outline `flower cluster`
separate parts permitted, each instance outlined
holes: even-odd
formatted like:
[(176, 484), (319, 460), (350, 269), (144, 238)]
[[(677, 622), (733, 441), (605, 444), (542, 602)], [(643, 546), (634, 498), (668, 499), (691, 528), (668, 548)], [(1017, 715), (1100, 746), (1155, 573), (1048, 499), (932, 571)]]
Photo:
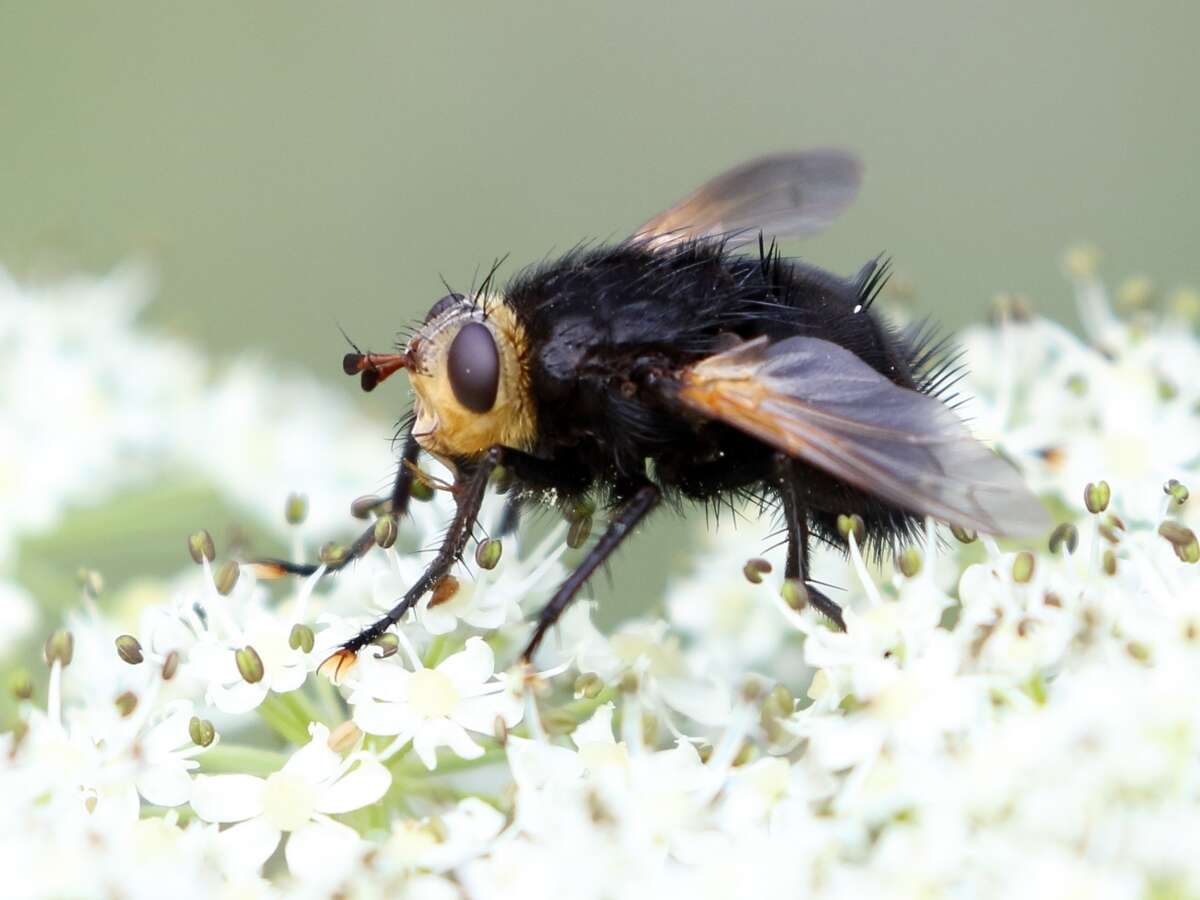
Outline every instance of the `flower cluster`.
[[(44, 643), (45, 678), (14, 673), (15, 716), (0, 739), (0, 850), (22, 896), (539, 898), (791, 896), (1069, 896), (1143, 898), (1200, 896), (1200, 709), (1191, 696), (1200, 676), (1200, 514), (1187, 493), (1200, 468), (1200, 348), (1183, 294), (1164, 313), (1128, 286), (1116, 315), (1086, 253), (1068, 257), (1087, 338), (1007, 305), (999, 321), (964, 334), (972, 425), (1019, 466), (1059, 521), (1039, 545), (1010, 545), (929, 525), (923, 541), (880, 563), (862, 558), (850, 525), (844, 549), (818, 553), (813, 577), (838, 588), (848, 629), (838, 633), (787, 589), (770, 522), (753, 514), (696, 538), (690, 570), (673, 580), (660, 606), (604, 635), (592, 624), (590, 604), (578, 602), (549, 637), (534, 671), (513, 665), (534, 614), (566, 573), (565, 524), (526, 530), (458, 570), (334, 683), (317, 672), (332, 649), (402, 595), (451, 512), (436, 490), (400, 524), (398, 540), (332, 577), (266, 584), (203, 531), (186, 541), (194, 562), (169, 581), (142, 581), (111, 593), (87, 577), (77, 604)], [(201, 472), (233, 503), (271, 523), (303, 559), (358, 486), (356, 472), (380, 470), (378, 428), (305, 379), (272, 377), (254, 362), (213, 369), (198, 353), (135, 326), (139, 280), (127, 274), (34, 291), (1, 277), (0, 498), (20, 513), (0, 525), (0, 608), (34, 603), (12, 573), (12, 551), (22, 534), (52, 530), (66, 506), (94, 503), (138, 480), (186, 466)], [(75, 425), (61, 434), (59, 412), (20, 395), (14, 375), (40, 366)], [(493, 534), (504, 498), (487, 497), (479, 534)], [(47, 358), (77, 367), (66, 380)], [(320, 444), (336, 421), (337, 447)]]

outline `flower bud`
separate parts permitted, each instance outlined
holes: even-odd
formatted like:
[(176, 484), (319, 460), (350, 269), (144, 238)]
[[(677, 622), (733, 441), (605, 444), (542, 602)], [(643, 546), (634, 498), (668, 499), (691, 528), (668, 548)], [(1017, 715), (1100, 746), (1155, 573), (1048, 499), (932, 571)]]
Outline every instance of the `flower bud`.
[(306, 654), (311, 652), (315, 643), (315, 636), (313, 631), (309, 626), (299, 623), (295, 623), (292, 628), (289, 635), (289, 646), (295, 650), (299, 650)]
[(255, 649), (248, 645), (235, 651), (235, 661), (239, 674), (247, 683), (256, 684), (264, 678), (265, 670), (261, 658)]
[(604, 680), (598, 674), (591, 672), (586, 672), (579, 675), (574, 682), (574, 695), (576, 699), (594, 699), (604, 690)]
[(287, 498), (285, 504), (285, 519), (287, 523), (294, 526), (302, 524), (306, 518), (308, 513), (308, 499), (306, 495), (302, 493), (290, 493)]
[(1189, 497), (1189, 491), (1187, 487), (1175, 479), (1170, 479), (1164, 485), (1163, 489), (1165, 494), (1171, 497), (1177, 506), (1181, 506), (1186, 503)]
[(212, 744), (216, 735), (215, 729), (211, 721), (194, 716), (190, 720), (188, 729), (189, 737), (195, 745), (206, 748)]
[(582, 546), (587, 540), (590, 535), (592, 528), (592, 519), (590, 515), (585, 515), (571, 521), (568, 531), (566, 541), (568, 547), (576, 549)]
[(126, 718), (132, 714), (136, 709), (138, 704), (138, 696), (131, 691), (125, 691), (116, 698), (114, 703), (121, 717)]
[(375, 523), (373, 534), (374, 541), (380, 548), (387, 549), (394, 545), (398, 535), (398, 527), (395, 517), (390, 514), (382, 515)]
[(458, 592), (460, 588), (460, 582), (455, 576), (447, 574), (443, 576), (435, 583), (429, 603), (429, 609), (442, 604), (451, 600)]
[(780, 590), (781, 595), (786, 604), (793, 610), (799, 612), (803, 610), (809, 603), (808, 588), (798, 579), (785, 579)]
[(856, 514), (852, 515), (839, 514), (837, 518), (837, 527), (842, 539), (848, 542), (850, 534), (854, 535), (856, 543), (860, 545), (865, 538), (865, 523), (861, 516)]
[(353, 721), (349, 720), (342, 723), (332, 730), (327, 740), (327, 747), (334, 752), (341, 754), (353, 748), (363, 736), (362, 731)]
[(194, 562), (200, 564), (205, 560), (212, 562), (215, 558), (215, 546), (210, 533), (206, 530), (200, 530), (189, 536), (188, 543), (189, 552)]
[(477, 544), (475, 552), (475, 560), (480, 569), (491, 570), (497, 566), (502, 556), (503, 546), (501, 540), (489, 538)]
[(951, 525), (951, 533), (960, 543), (967, 544), (974, 542), (977, 538), (977, 533), (972, 529), (956, 525)]
[(117, 653), (120, 659), (130, 665), (137, 665), (143, 662), (144, 656), (140, 643), (133, 635), (124, 634), (115, 639)]
[(896, 566), (899, 571), (908, 578), (912, 578), (919, 574), (921, 570), (923, 561), (920, 551), (914, 547), (906, 547), (896, 558)]
[(218, 593), (226, 597), (232, 592), (238, 581), (240, 574), (240, 566), (234, 560), (227, 560), (217, 571), (214, 577), (214, 585)]
[(1060, 523), (1050, 535), (1048, 543), (1050, 552), (1058, 554), (1064, 547), (1071, 555), (1077, 550), (1079, 537), (1078, 530), (1072, 523)]
[(746, 562), (743, 568), (743, 573), (748, 582), (755, 584), (760, 584), (763, 580), (763, 575), (772, 572), (772, 566), (770, 562), (761, 558), (752, 558)]
[(169, 681), (173, 679), (178, 669), (181, 657), (178, 651), (172, 650), (166, 656), (162, 665), (161, 676), (164, 681)]
[(1035, 568), (1035, 557), (1030, 551), (1021, 551), (1015, 556), (1012, 567), (1012, 578), (1015, 583), (1027, 583), (1032, 579)]
[(55, 662), (59, 662), (64, 668), (69, 665), (73, 657), (74, 638), (70, 631), (60, 629), (55, 631), (49, 636), (44, 645), (44, 657), (47, 664), (51, 665)]
[(1088, 511), (1094, 514), (1102, 512), (1108, 507), (1111, 497), (1111, 488), (1105, 480), (1094, 483), (1090, 483), (1086, 486), (1084, 494), (1084, 504)]

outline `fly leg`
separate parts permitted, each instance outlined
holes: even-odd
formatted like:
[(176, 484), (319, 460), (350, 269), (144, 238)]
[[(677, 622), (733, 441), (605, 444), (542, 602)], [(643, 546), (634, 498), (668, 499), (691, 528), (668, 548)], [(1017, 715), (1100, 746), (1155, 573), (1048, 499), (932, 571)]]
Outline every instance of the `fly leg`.
[(498, 446), (489, 450), (474, 468), (459, 478), (455, 485), (456, 512), (443, 541), (434, 559), (393, 608), (380, 618), (342, 645), (343, 650), (355, 653), (381, 636), (393, 625), (400, 621), (425, 593), (460, 559), (473, 530), (486, 490), (491, 473), (503, 460), (505, 449)]
[[(391, 495), (388, 515), (398, 522), (406, 513), (410, 502), (412, 486), (415, 478), (414, 467), (421, 449), (411, 431), (406, 437)], [(375, 544), (375, 524), (362, 533), (346, 550), (341, 557), (325, 566), (326, 574), (337, 572), (366, 554)], [(269, 558), (254, 561), (253, 565), (259, 567), (260, 572), (270, 576), (295, 575), (304, 576), (312, 575), (319, 568), (319, 564), (304, 564), (278, 559)]]
[(791, 458), (780, 454), (778, 460), (780, 496), (788, 535), (788, 551), (784, 578), (797, 579), (805, 586), (810, 604), (843, 632), (846, 628), (841, 607), (812, 585), (809, 579), (809, 562), (808, 557), (810, 541), (807, 514), (801, 499), (801, 491)]
[(562, 584), (540, 612), (534, 632), (522, 654), (522, 659), (528, 662), (536, 651), (549, 628), (553, 626), (595, 570), (608, 559), (639, 522), (657, 505), (661, 498), (661, 491), (653, 484), (645, 481), (618, 510), (610, 522), (606, 531), (590, 550), (584, 559)]

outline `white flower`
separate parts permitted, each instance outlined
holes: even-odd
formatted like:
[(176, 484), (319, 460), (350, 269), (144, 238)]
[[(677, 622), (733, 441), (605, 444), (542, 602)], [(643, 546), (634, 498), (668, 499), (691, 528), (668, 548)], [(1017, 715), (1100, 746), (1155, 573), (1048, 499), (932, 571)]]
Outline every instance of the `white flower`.
[(309, 727), (311, 742), (296, 752), (280, 770), (265, 778), (239, 774), (200, 776), (194, 782), (191, 805), (198, 816), (211, 823), (238, 823), (220, 833), (224, 852), (257, 869), (274, 852), (284, 832), (290, 833), (285, 853), (290, 871), (298, 878), (320, 878), (328, 860), (336, 860), (357, 850), (362, 841), (353, 830), (331, 819), (331, 815), (349, 812), (378, 801), (392, 783), (387, 769), (366, 753), (353, 754), (345, 760), (328, 746), (329, 729), (316, 722)]
[(448, 657), (434, 668), (420, 667), (410, 671), (397, 664), (359, 665), (360, 673), (349, 699), (354, 708), (354, 720), (366, 733), (399, 736), (393, 746), (399, 747), (412, 740), (414, 751), (431, 771), (437, 766), (436, 751), (439, 746), (446, 746), (463, 759), (473, 759), (483, 755), (484, 749), (472, 739), (469, 732), (492, 735), (499, 718), (508, 727), (518, 724), (522, 716), (521, 701), (507, 690), (507, 682), (494, 676), (494, 656), (492, 650), (481, 638), (471, 637), (462, 651)]

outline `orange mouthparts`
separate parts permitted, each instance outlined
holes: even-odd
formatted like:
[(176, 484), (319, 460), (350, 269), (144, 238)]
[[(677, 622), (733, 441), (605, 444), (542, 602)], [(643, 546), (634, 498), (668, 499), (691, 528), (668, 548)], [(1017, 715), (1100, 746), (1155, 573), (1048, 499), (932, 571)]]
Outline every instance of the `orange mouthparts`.
[(409, 354), (364, 354), (355, 352), (346, 354), (343, 360), (343, 369), (346, 374), (353, 375), (361, 373), (361, 386), (364, 391), (370, 392), (380, 383), (400, 369), (409, 368)]

